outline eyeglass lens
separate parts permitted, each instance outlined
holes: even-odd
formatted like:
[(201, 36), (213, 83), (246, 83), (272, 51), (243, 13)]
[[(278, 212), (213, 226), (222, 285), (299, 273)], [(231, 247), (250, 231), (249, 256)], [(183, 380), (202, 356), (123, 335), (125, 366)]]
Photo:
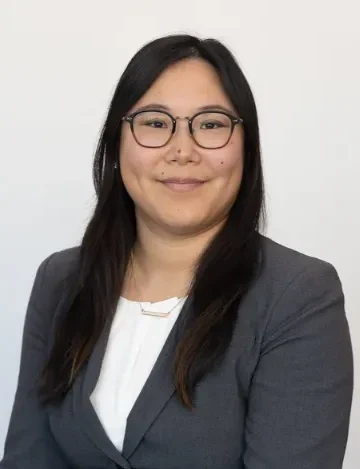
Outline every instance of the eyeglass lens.
[[(168, 115), (160, 111), (143, 111), (135, 116), (133, 120), (133, 128), (134, 136), (140, 145), (154, 148), (163, 146), (170, 140), (173, 130), (173, 121)], [(217, 148), (226, 144), (230, 137), (232, 130), (232, 123), (230, 118), (225, 114), (213, 112), (199, 114), (195, 117), (192, 123), (193, 137), (200, 146), (207, 148)]]

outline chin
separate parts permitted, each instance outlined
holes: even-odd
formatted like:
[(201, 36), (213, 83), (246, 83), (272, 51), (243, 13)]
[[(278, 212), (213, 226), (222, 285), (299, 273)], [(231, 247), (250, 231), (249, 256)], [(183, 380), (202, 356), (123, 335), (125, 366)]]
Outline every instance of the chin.
[(190, 235), (195, 233), (201, 231), (204, 225), (202, 224), (200, 220), (192, 220), (186, 221), (182, 218), (181, 220), (164, 220), (162, 224), (166, 231), (173, 234), (178, 235)]

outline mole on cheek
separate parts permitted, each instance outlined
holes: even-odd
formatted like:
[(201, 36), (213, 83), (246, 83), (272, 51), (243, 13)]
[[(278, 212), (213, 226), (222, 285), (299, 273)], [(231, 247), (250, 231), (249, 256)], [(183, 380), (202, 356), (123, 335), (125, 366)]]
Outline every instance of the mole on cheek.
[(222, 160), (220, 164), (222, 165), (224, 162)]

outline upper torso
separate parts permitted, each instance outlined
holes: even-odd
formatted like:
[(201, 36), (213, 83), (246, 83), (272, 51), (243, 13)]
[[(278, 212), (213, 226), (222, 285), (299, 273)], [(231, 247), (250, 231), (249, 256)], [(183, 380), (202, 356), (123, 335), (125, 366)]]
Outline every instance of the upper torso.
[[(37, 404), (27, 405), (27, 399), (34, 403), (33, 392), (25, 389), (27, 380), (32, 380), (33, 371), (29, 368), (35, 349), (25, 354), (20, 375), (21, 384), (13, 412), (5, 455), (0, 468), (18, 467), (17, 462), (22, 461), (18, 468), (61, 469), (131, 469), (297, 469), (340, 468), (347, 434), (352, 388), (352, 360), (348, 326), (345, 318), (341, 286), (335, 270), (331, 265), (289, 249), (262, 237), (264, 261), (262, 271), (241, 302), (229, 346), (221, 362), (197, 384), (193, 397), (194, 409), (189, 411), (179, 400), (174, 388), (173, 367), (176, 347), (181, 336), (182, 321), (191, 310), (191, 300), (186, 301), (174, 322), (162, 323), (162, 333), (152, 335), (151, 321), (137, 321), (134, 316), (127, 324), (127, 334), (117, 335), (117, 325), (121, 325), (122, 315), (118, 315), (110, 328), (103, 331), (86, 365), (82, 368), (71, 389), (59, 406), (46, 406), (44, 415)], [(76, 269), (79, 252), (77, 247), (55, 253), (46, 273), (46, 287), (38, 285), (35, 294), (38, 307), (26, 328), (38, 335), (40, 316), (45, 337), (53, 337), (55, 320), (68, 309), (68, 292), (63, 287), (63, 278)], [(136, 355), (145, 335), (150, 354), (141, 353), (139, 370), (134, 368)], [(24, 459), (33, 461), (35, 465), (26, 466)], [(111, 407), (115, 409), (113, 419), (108, 415)], [(109, 403), (98, 402), (106, 398), (109, 391)], [(115, 346), (117, 337), (124, 342)], [(118, 377), (119, 385), (110, 381)]]

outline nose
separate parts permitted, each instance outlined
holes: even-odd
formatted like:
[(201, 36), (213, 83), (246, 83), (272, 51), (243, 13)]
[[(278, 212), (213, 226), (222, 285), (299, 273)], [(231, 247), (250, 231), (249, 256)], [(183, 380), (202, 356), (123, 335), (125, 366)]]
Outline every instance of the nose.
[(178, 118), (175, 132), (172, 138), (172, 145), (171, 154), (172, 160), (176, 160), (180, 164), (186, 164), (189, 162), (195, 162), (197, 158), (197, 153), (195, 147), (196, 145), (190, 133), (189, 129), (188, 120), (185, 118)]

